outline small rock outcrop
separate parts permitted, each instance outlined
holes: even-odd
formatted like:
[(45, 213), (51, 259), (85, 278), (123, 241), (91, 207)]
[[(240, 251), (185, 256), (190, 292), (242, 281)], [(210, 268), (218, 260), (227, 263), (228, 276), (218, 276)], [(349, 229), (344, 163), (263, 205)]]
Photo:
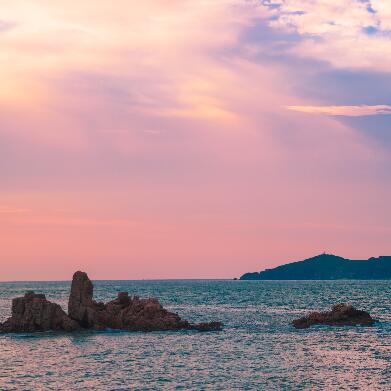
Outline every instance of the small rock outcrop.
[(93, 286), (86, 273), (78, 271), (74, 274), (71, 289), (68, 307), (69, 316), (80, 324), (84, 328), (99, 330), (103, 330), (108, 328), (135, 331), (179, 330), (188, 329), (193, 329), (201, 331), (205, 331), (220, 330), (222, 326), (221, 322), (216, 322), (196, 324), (191, 324), (187, 321), (180, 318), (177, 314), (170, 312), (163, 308), (156, 298), (141, 299), (136, 296), (130, 297), (127, 292), (123, 292), (119, 293), (117, 298), (105, 304), (93, 301)]
[(212, 331), (217, 331), (222, 329), (222, 323), (217, 321), (212, 321), (214, 322), (204, 322), (196, 324), (192, 324), (190, 325), (190, 329), (193, 329), (201, 332)]
[(5, 332), (31, 332), (55, 330), (72, 331), (79, 329), (80, 327), (78, 323), (70, 318), (62, 309), (59, 305), (51, 302), (47, 300), (44, 294), (36, 294), (32, 291), (26, 293), (24, 297), (19, 297), (12, 300), (12, 316), (2, 324), (0, 324), (0, 331)]
[(338, 304), (333, 306), (331, 311), (319, 312), (313, 312), (299, 319), (295, 319), (292, 323), (295, 328), (307, 328), (313, 325), (319, 324), (335, 326), (356, 326), (354, 325), (368, 326), (372, 325), (376, 322), (367, 311), (359, 310), (348, 304)]

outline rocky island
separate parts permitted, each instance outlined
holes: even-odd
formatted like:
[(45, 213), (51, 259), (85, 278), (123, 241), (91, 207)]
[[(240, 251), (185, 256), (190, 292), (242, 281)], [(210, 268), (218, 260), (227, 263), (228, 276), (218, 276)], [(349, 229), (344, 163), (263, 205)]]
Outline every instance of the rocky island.
[(32, 292), (27, 292), (24, 297), (15, 298), (12, 302), (12, 316), (0, 325), (0, 332), (35, 332), (52, 330), (69, 332), (84, 329), (102, 330), (109, 329), (114, 329), (132, 331), (153, 331), (186, 330), (211, 331), (221, 330), (222, 322), (214, 322), (194, 324), (182, 319), (177, 314), (164, 309), (156, 298), (141, 299), (137, 296), (132, 297), (126, 292), (119, 293), (117, 298), (105, 304), (93, 300), (93, 285), (86, 273), (78, 271), (73, 276), (68, 306), (68, 314), (57, 304), (47, 300), (45, 295)]
[(285, 264), (272, 269), (267, 269), (260, 272), (246, 273), (239, 278), (242, 280), (324, 280), (347, 279), (391, 279), (391, 256), (381, 256), (377, 258), (371, 258), (367, 260), (352, 260), (329, 254), (323, 254), (301, 261)]
[(348, 304), (338, 304), (333, 306), (331, 311), (319, 312), (312, 312), (306, 316), (293, 320), (292, 325), (296, 328), (307, 328), (313, 325), (347, 326), (354, 326), (358, 325), (363, 326), (371, 326), (377, 321), (372, 318), (368, 312), (359, 310)]

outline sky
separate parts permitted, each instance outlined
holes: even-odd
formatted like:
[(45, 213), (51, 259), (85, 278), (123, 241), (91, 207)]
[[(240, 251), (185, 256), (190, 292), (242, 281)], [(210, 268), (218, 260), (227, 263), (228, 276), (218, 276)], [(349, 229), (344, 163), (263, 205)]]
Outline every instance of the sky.
[(78, 0), (76, 4), (65, 0), (1, 0), (0, 27), (0, 280), (69, 280), (75, 270), (85, 270), (95, 279), (229, 278), (326, 252), (356, 259), (391, 254), (391, 2), (380, 0), (150, 0), (139, 1)]

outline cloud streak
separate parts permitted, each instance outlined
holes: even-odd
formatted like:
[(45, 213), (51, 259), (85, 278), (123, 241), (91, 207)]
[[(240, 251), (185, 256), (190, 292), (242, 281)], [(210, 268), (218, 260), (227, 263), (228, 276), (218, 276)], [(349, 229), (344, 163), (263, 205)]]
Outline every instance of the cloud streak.
[(367, 105), (361, 105), (359, 106), (287, 106), (287, 110), (316, 114), (324, 114), (334, 116), (340, 116), (355, 117), (366, 116), (387, 115), (391, 115), (391, 105), (375, 105), (371, 106)]

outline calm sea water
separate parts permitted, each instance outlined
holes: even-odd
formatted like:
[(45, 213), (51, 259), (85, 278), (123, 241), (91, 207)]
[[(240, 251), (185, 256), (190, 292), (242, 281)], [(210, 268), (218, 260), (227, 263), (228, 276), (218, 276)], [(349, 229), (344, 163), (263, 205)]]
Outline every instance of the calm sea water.
[[(387, 390), (391, 389), (391, 281), (336, 281), (326, 282), (304, 281), (206, 281), (95, 281), (95, 295), (98, 300), (110, 300), (121, 290), (142, 296), (156, 296), (169, 309), (192, 321), (211, 320), (222, 320), (225, 325), (224, 331), (215, 333), (179, 332), (128, 333), (124, 332), (80, 332), (72, 334), (47, 333), (0, 336), (0, 390), (80, 390), (84, 389), (113, 390), (316, 390)], [(370, 328), (355, 327), (341, 328), (317, 327), (306, 330), (296, 330), (289, 324), (291, 320), (313, 309), (326, 309), (336, 302), (350, 302), (360, 308), (368, 310), (382, 322)], [(50, 300), (56, 301), (65, 307), (70, 286), (68, 282), (30, 282), (26, 283), (0, 283), (0, 320), (4, 320), (10, 313), (11, 298), (22, 295), (27, 289), (45, 293)]]

